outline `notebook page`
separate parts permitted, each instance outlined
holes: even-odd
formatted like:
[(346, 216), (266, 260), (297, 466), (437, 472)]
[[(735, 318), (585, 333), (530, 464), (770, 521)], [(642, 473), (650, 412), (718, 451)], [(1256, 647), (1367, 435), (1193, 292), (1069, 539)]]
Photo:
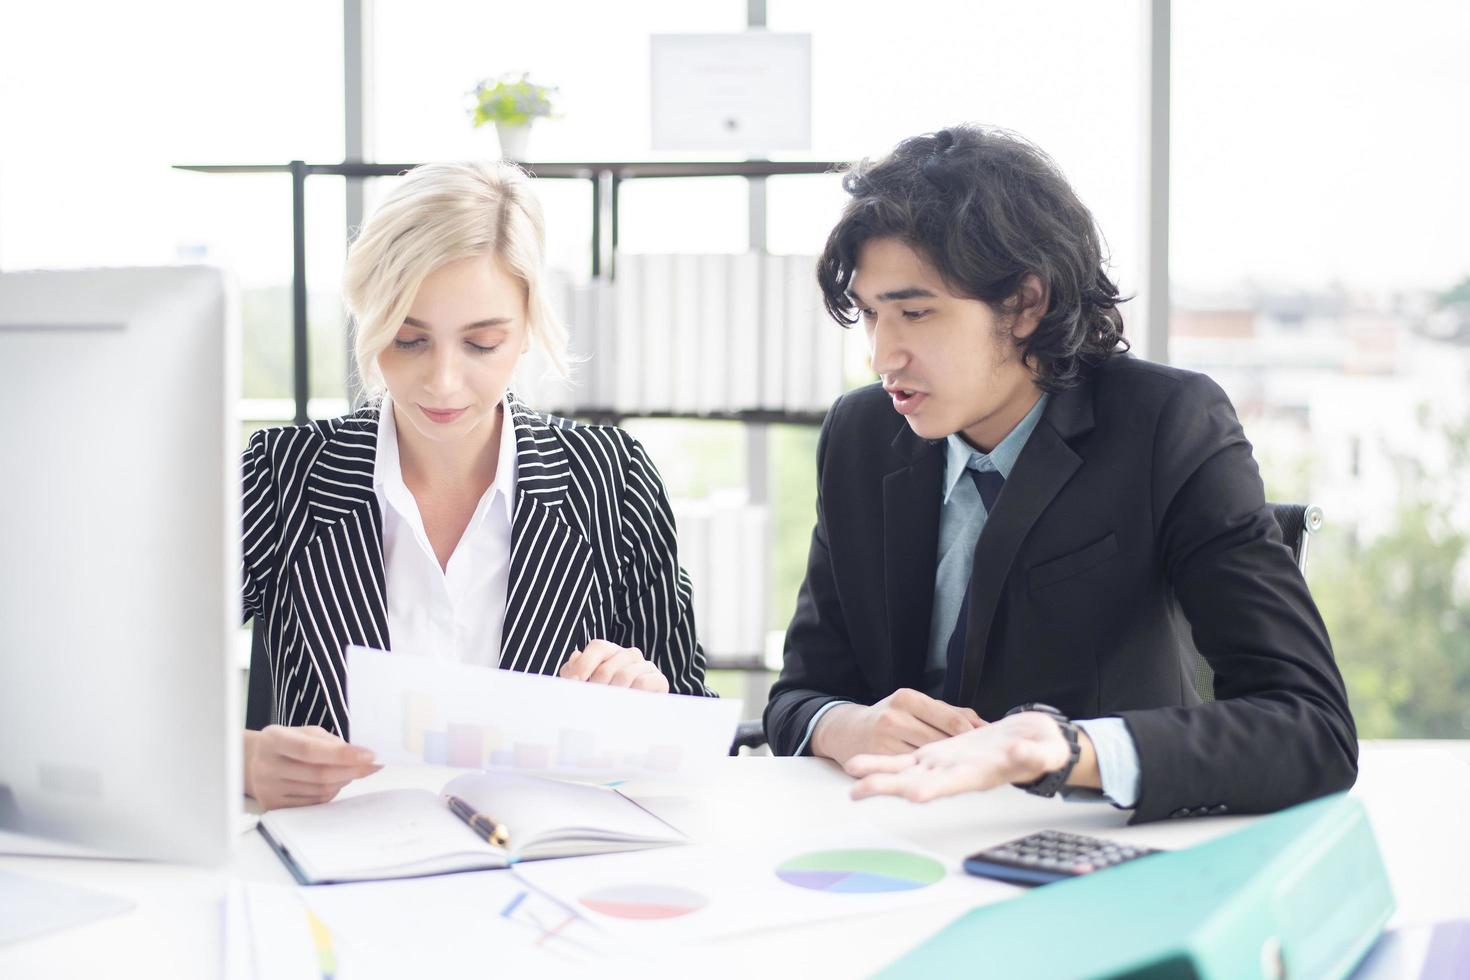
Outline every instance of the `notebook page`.
[(586, 845), (683, 843), (685, 839), (679, 832), (628, 799), (607, 788), (560, 781), (504, 771), (489, 771), (458, 776), (444, 787), (443, 792), (461, 797), (479, 812), (504, 825), (510, 833), (509, 849), (517, 855), (583, 853)]
[(450, 811), (440, 796), (421, 789), (400, 789), (363, 794), (313, 806), (272, 810), (263, 815), (260, 822), (313, 880), (335, 880), (373, 875), (424, 873), (468, 867), (495, 867), (505, 864), (504, 853), (486, 843)]

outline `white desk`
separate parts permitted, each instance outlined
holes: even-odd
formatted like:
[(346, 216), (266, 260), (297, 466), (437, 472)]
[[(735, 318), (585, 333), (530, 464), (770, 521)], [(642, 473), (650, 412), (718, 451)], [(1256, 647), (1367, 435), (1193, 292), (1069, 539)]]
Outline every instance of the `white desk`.
[[(1246, 825), (1245, 817), (1189, 819), (1129, 828), (1125, 814), (1106, 806), (1042, 800), (1008, 788), (920, 805), (888, 798), (853, 803), (846, 795), (851, 781), (835, 767), (818, 760), (749, 757), (724, 760), (684, 797), (639, 797), (645, 804), (702, 843), (735, 840), (754, 822), (808, 830), (862, 819), (946, 857), (957, 870), (963, 857), (975, 850), (1046, 826), (1169, 848), (1186, 846)], [(98, 976), (211, 977), (224, 975), (221, 900), (229, 879), (290, 884), (290, 876), (256, 832), (243, 834), (232, 864), (219, 870), (143, 863), (0, 856), (0, 869), (94, 888), (130, 897), (138, 904), (133, 912), (0, 949), (0, 978)], [(1470, 847), (1462, 833), (1470, 810), (1470, 742), (1368, 742), (1363, 745), (1360, 780), (1354, 792), (1367, 806), (1391, 875), (1398, 906), (1393, 925), (1470, 915)], [(969, 907), (965, 904), (775, 930), (659, 954), (659, 967), (671, 976), (822, 976), (862, 976), (891, 961)], [(410, 784), (436, 790), (449, 777), (446, 769), (387, 769), (349, 788), (350, 793)]]

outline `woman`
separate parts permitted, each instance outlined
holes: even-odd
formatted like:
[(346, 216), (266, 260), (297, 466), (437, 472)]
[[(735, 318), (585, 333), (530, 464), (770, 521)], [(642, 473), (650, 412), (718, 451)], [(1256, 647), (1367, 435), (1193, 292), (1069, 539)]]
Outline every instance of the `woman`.
[(564, 375), (565, 332), (549, 309), (543, 289), (544, 220), (525, 173), (508, 164), (433, 164), (409, 171), (366, 224), (349, 251), (344, 293), (357, 325), (355, 357), (371, 406), (343, 418), (255, 432), (244, 455), (244, 612), (264, 634), (271, 676), (273, 726), (244, 734), (245, 790), (268, 808), (326, 801), (353, 779), (375, 771), (369, 751), (349, 746), (344, 649), (358, 645), (658, 692), (705, 694), (703, 653), (696, 643), (689, 580), (677, 564), (673, 521), (664, 486), (641, 445), (624, 431), (538, 415), (508, 390), (516, 367), (534, 343)]

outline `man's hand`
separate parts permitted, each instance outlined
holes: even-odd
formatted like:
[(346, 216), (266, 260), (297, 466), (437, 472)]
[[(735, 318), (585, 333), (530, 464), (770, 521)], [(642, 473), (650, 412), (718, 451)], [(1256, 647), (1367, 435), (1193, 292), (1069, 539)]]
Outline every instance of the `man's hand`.
[(624, 648), (604, 640), (592, 640), (584, 650), (575, 651), (562, 665), (559, 676), (564, 678), (667, 694), (670, 684), (658, 667), (643, 657), (637, 648)]
[[(967, 791), (981, 791), (1005, 784), (1030, 782), (1063, 767), (1070, 757), (1070, 746), (1055, 720), (1042, 712), (1022, 712), (971, 732), (929, 744), (902, 755), (859, 755), (844, 764), (848, 774), (861, 778), (850, 793), (855, 800), (875, 795), (897, 795), (919, 803)], [(1067, 784), (1096, 787), (1100, 786), (1095, 754), (1089, 737), (1079, 729), (1080, 757)]]
[(244, 731), (244, 790), (266, 809), (324, 803), (334, 798), (347, 783), (382, 769), (374, 763), (371, 750), (353, 746), (318, 726), (296, 727), (271, 725), (260, 731)]
[(907, 753), (920, 746), (969, 732), (986, 725), (972, 709), (958, 708), (911, 689), (900, 689), (870, 707), (853, 704), (842, 704), (829, 709), (817, 724), (812, 736), (812, 753), (844, 764), (855, 755)]

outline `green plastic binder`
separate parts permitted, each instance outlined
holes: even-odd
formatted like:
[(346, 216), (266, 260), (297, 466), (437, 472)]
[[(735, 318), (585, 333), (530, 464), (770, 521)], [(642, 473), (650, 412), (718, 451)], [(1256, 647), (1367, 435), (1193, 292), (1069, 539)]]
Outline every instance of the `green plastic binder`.
[(1347, 976), (1375, 941), (1395, 906), (1377, 844), (1361, 803), (1340, 793), (1263, 818), (1244, 829), (1188, 849), (1148, 856), (1108, 870), (1039, 887), (1019, 897), (968, 912), (878, 974), (879, 978), (934, 977), (1061, 978), (1133, 976), (1150, 978), (1330, 978)]

